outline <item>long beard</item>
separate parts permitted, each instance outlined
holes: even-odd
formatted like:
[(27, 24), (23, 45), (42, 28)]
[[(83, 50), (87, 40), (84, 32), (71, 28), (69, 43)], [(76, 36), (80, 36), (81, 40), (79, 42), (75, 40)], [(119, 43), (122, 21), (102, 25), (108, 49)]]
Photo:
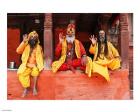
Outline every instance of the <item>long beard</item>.
[(29, 44), (31, 48), (34, 48), (37, 44), (37, 40), (31, 39), (30, 41), (29, 39)]
[(75, 38), (74, 34), (73, 36), (70, 36), (66, 35), (66, 41), (69, 43), (73, 43), (75, 39)]
[(99, 37), (100, 42), (103, 43), (105, 42), (105, 37)]

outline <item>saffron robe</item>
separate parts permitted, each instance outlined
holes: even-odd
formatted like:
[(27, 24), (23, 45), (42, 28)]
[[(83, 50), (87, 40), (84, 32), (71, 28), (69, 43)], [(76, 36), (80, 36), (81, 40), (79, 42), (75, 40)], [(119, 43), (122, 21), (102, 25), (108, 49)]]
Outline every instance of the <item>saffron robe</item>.
[(116, 48), (109, 42), (107, 42), (108, 50), (108, 55), (106, 56), (105, 57), (104, 50), (105, 45), (100, 45), (102, 46), (100, 55), (98, 56), (100, 57), (97, 57), (98, 51), (98, 43), (95, 45), (94, 46), (91, 44), (89, 51), (91, 54), (94, 54), (94, 56), (92, 64), (92, 73), (97, 73), (104, 77), (107, 81), (110, 81), (109, 73), (108, 72), (108, 68), (112, 70), (114, 70), (120, 68), (120, 63), (119, 54)]
[(30, 60), (28, 59), (32, 60), (30, 56), (30, 45), (27, 43), (22, 42), (19, 46), (16, 51), (18, 54), (22, 54), (21, 61), (22, 59), (22, 63), (19, 67), (17, 73), (19, 77), (20, 83), (21, 81), (22, 86), (26, 88), (27, 87), (29, 87), (30, 83), (30, 79), (29, 75), (31, 74), (33, 76), (38, 76), (39, 73), (44, 67), (43, 54), (41, 46), (38, 44), (37, 45), (35, 49), (35, 52), (33, 57), (35, 57), (36, 62), (36, 66), (32, 68), (30, 68), (26, 65), (31, 63), (27, 62)]

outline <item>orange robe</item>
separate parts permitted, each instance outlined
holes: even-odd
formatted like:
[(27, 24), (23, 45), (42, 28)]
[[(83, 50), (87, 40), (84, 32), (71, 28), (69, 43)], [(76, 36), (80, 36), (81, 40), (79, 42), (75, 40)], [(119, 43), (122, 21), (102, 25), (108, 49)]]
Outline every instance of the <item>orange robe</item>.
[(22, 54), (21, 61), (22, 59), (22, 63), (19, 68), (17, 72), (19, 79), (19, 80), (24, 88), (26, 88), (30, 86), (30, 75), (34, 76), (38, 76), (40, 71), (44, 68), (43, 55), (42, 49), (40, 45), (38, 43), (35, 49), (33, 50), (31, 54), (30, 53), (30, 45), (29, 47), (28, 43), (26, 43), (22, 42), (19, 46), (16, 51), (18, 54)]

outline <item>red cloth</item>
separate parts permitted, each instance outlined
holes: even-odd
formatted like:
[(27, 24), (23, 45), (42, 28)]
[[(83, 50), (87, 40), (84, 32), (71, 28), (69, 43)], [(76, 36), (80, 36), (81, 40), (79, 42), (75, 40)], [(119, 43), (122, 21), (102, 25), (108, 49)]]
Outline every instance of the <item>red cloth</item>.
[(80, 67), (81, 70), (85, 70), (86, 66), (83, 66), (81, 63), (81, 59), (76, 59), (72, 60), (72, 61), (71, 65), (70, 65), (67, 63), (66, 62), (62, 64), (62, 66), (58, 69), (61, 71), (69, 70), (71, 68), (69, 66), (71, 66), (76, 69), (78, 67)]
[[(81, 70), (85, 70), (86, 67), (84, 66), (82, 66), (81, 61), (81, 59), (77, 59), (79, 58), (71, 60), (71, 62), (70, 63), (66, 62), (62, 64), (62, 66), (58, 69), (61, 70), (69, 70), (71, 65), (74, 69), (75, 68), (80, 67)], [(56, 48), (55, 51), (55, 55), (56, 59), (59, 59), (61, 56), (62, 48), (62, 44), (59, 43)], [(80, 41), (79, 44), (80, 48), (81, 56), (86, 55), (86, 52), (84, 47)]]
[(60, 44), (57, 44), (55, 51), (55, 58), (58, 59), (61, 57), (62, 45), (63, 44), (58, 43)]

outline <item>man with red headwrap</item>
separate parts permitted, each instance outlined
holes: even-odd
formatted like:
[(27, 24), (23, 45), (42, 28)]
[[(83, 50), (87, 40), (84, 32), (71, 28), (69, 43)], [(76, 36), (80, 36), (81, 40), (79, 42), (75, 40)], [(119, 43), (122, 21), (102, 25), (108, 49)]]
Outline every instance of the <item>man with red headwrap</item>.
[(67, 28), (66, 36), (65, 34), (64, 36), (61, 32), (59, 35), (59, 42), (56, 48), (55, 52), (55, 56), (56, 56), (58, 60), (53, 62), (52, 65), (52, 70), (55, 74), (58, 70), (66, 71), (64, 70), (72, 70), (75, 74), (75, 70), (77, 67), (81, 69), (82, 70), (83, 70), (89, 75), (91, 74), (92, 64), (91, 65), (92, 60), (88, 57), (86, 56), (86, 52), (82, 44), (79, 40), (76, 39), (75, 34), (75, 25), (73, 24), (69, 24)]

